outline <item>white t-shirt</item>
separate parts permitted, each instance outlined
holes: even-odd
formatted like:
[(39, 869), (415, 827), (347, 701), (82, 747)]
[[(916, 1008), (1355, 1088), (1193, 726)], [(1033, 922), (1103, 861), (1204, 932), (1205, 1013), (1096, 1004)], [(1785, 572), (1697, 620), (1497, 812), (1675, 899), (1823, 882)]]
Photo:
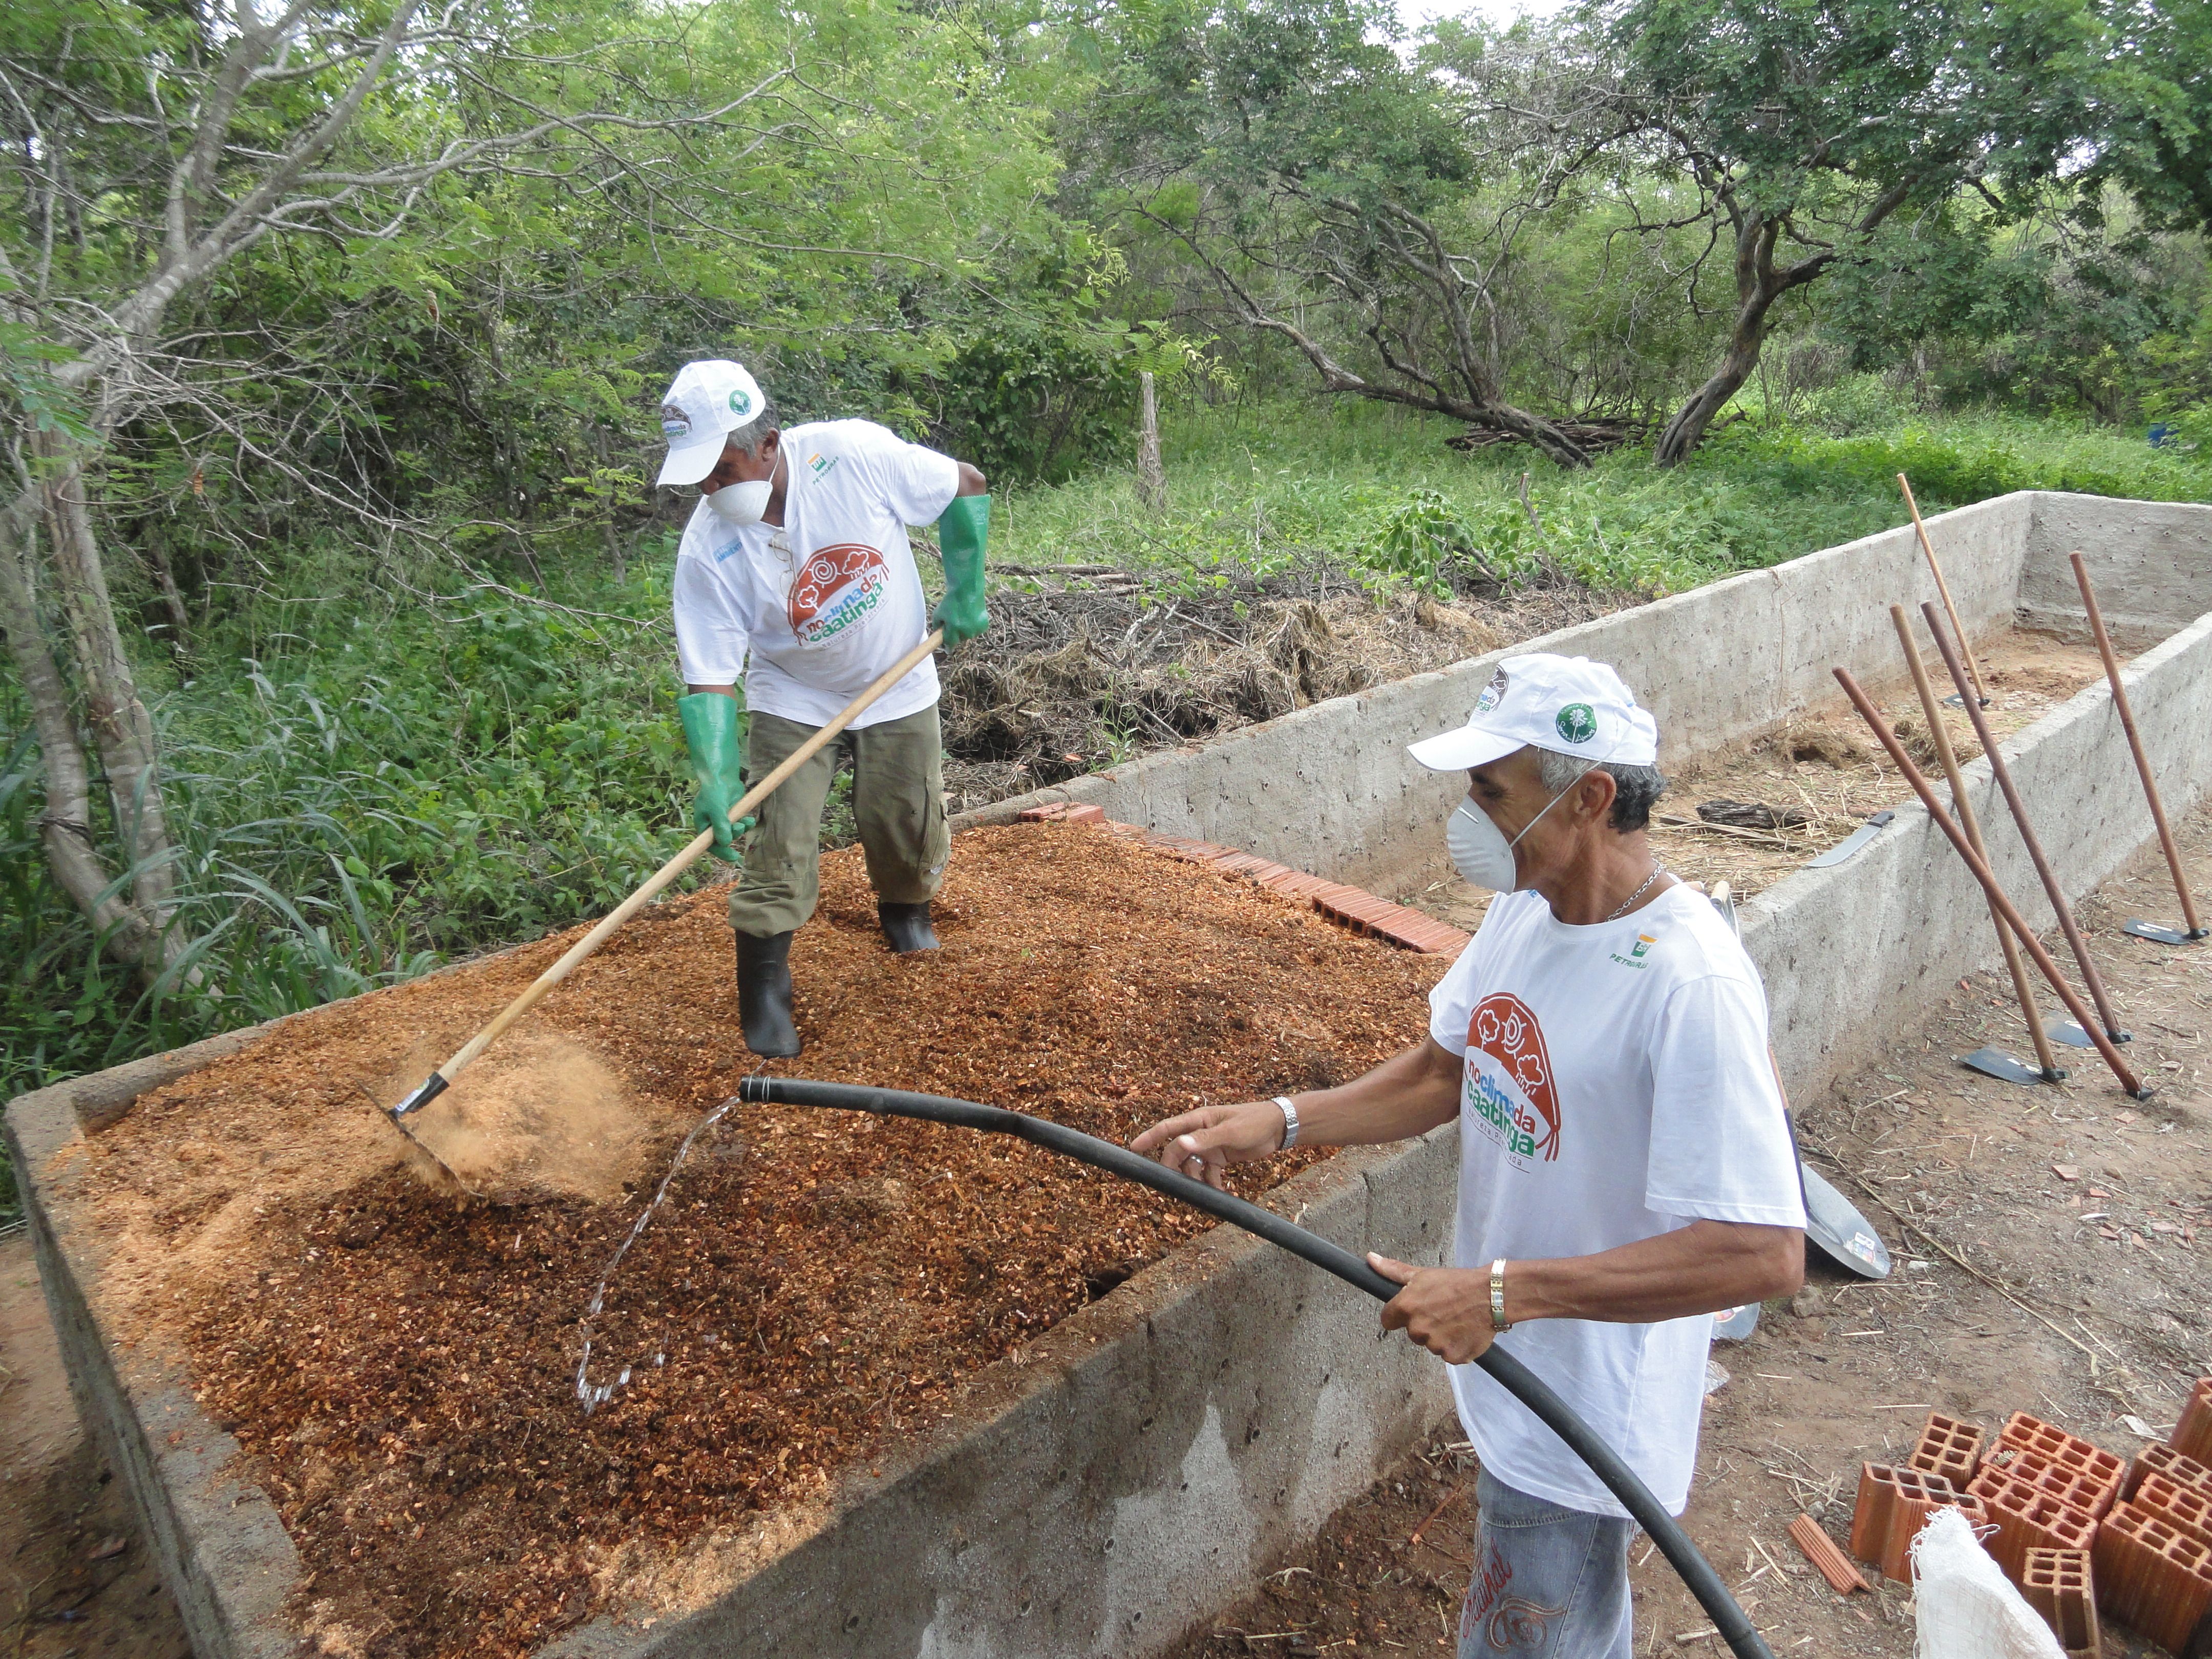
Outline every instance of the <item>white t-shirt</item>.
[[(905, 526), (935, 522), (958, 492), (957, 463), (866, 420), (845, 420), (787, 428), (780, 439), (787, 471), (784, 526), (726, 526), (702, 497), (683, 532), (673, 585), (673, 609), (681, 672), (687, 685), (731, 684), (744, 672), (746, 706), (811, 726), (824, 724), (921, 641), (927, 629), (927, 605)], [(931, 706), (939, 695), (934, 661), (926, 659), (852, 723), (856, 728), (903, 717)]]
[[(1493, 1260), (1583, 1256), (1668, 1232), (1700, 1218), (1802, 1228), (1802, 1189), (1768, 1048), (1768, 1009), (1756, 968), (1706, 898), (1680, 884), (1618, 922), (1580, 927), (1559, 923), (1539, 893), (1495, 897), (1477, 934), (1431, 994), (1431, 1037), (1464, 1061), (1461, 1109), (1462, 1157), (1454, 1265), (1486, 1270)], [(1684, 1508), (1693, 1468), (1712, 1316), (1705, 1314), (1645, 1325), (1551, 1319), (1521, 1324), (1498, 1342), (1537, 1373), (1628, 1462), (1671, 1514)], [(1606, 1487), (1551, 1430), (1474, 1365), (1450, 1368), (1458, 1413), (1484, 1466), (1508, 1486), (1587, 1513), (1626, 1514)]]

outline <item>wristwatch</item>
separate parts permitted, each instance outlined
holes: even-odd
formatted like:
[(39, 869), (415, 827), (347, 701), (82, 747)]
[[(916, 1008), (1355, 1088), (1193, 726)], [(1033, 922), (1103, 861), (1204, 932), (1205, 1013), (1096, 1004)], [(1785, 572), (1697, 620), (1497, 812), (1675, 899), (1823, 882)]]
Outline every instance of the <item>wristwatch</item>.
[(1289, 1150), (1296, 1145), (1299, 1131), (1299, 1119), (1297, 1108), (1288, 1096), (1278, 1096), (1273, 1099), (1283, 1113), (1285, 1122), (1284, 1133), (1278, 1150)]
[(1505, 1258), (1493, 1260), (1490, 1273), (1490, 1306), (1494, 1332), (1502, 1334), (1513, 1328), (1505, 1315), (1504, 1291)]

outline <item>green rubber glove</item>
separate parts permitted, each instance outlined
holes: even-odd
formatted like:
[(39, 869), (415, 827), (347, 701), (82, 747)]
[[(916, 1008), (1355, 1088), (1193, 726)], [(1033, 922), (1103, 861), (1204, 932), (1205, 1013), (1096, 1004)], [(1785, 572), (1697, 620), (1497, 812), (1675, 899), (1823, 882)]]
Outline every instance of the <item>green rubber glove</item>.
[(946, 584), (945, 593), (931, 615), (931, 622), (943, 629), (945, 645), (952, 646), (984, 633), (990, 623), (985, 600), (984, 559), (988, 530), (990, 497), (988, 494), (955, 497), (937, 524)]
[(729, 812), (744, 793), (741, 747), (738, 734), (738, 706), (735, 698), (719, 692), (706, 692), (679, 698), (677, 704), (699, 791), (695, 805), (695, 827), (714, 831), (714, 855), (734, 864), (739, 860), (734, 838), (751, 830), (757, 820), (750, 815), (732, 825)]

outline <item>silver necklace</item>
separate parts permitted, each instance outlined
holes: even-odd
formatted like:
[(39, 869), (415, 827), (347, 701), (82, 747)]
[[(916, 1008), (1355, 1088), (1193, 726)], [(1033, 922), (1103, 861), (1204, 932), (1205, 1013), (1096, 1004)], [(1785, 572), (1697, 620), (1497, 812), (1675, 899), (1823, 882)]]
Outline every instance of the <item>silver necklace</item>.
[(1666, 872), (1663, 866), (1655, 864), (1652, 871), (1641, 885), (1619, 907), (1604, 920), (1607, 923), (1618, 919), (1629, 911), (1637, 902)]

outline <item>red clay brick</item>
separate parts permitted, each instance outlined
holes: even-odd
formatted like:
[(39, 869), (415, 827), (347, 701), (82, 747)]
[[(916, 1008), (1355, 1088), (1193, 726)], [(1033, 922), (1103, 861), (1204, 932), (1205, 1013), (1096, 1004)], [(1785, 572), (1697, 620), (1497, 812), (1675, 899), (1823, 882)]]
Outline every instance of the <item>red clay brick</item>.
[(2172, 1447), (2200, 1464), (2212, 1466), (2212, 1377), (2197, 1379), (2168, 1443)]
[(2118, 1498), (2117, 1485), (2104, 1485), (2073, 1468), (2058, 1462), (2039, 1452), (2013, 1447), (2014, 1456), (2005, 1467), (2005, 1473), (2034, 1486), (2068, 1505), (2094, 1517), (2100, 1517)]
[(1226, 875), (1242, 876), (1294, 897), (1308, 897), (1324, 915), (1357, 932), (1376, 935), (1397, 946), (1426, 953), (1455, 952), (1463, 948), (1469, 936), (1419, 912), (1352, 886), (1297, 872), (1252, 854), (1189, 837), (1155, 832), (1107, 819), (1102, 809), (1091, 805), (1060, 802), (1023, 810), (1024, 820), (1097, 823), (1118, 835), (1141, 841), (1150, 849), (1182, 860), (1208, 865)]
[(1870, 1591), (1870, 1586), (1820, 1526), (1808, 1515), (1801, 1514), (1790, 1524), (1788, 1534), (1808, 1559), (1841, 1595), (1855, 1590)]
[(1231, 849), (1200, 839), (1154, 833), (1146, 836), (1146, 845), (1165, 854), (1194, 863), (1211, 863), (1230, 853)]
[(2212, 1547), (2212, 1497), (2194, 1489), (2183, 1487), (2159, 1474), (2146, 1475), (2131, 1502), (2139, 1510), (2149, 1512), (2201, 1543)]
[(1988, 1519), (1982, 1505), (1973, 1496), (1961, 1493), (1942, 1477), (1908, 1468), (1893, 1469), (1895, 1487), (1888, 1524), (1879, 1563), (1885, 1577), (1910, 1582), (1910, 1546), (1929, 1514), (1940, 1508), (1956, 1506), (1978, 1523)]
[(2100, 1604), (2104, 1612), (2175, 1654), (2182, 1653), (2199, 1623), (2212, 1608), (2212, 1547), (2185, 1535), (2167, 1522), (2129, 1502), (2117, 1505), (2099, 1528), (2093, 1555)]
[(1858, 1559), (1878, 1565), (1890, 1525), (1896, 1494), (1896, 1470), (1890, 1466), (1865, 1462), (1861, 1471), (1849, 1540), (1850, 1554)]
[(2130, 1499), (2144, 1477), (2151, 1473), (2163, 1475), (2176, 1485), (2212, 1495), (2212, 1469), (2164, 1444), (2154, 1444), (2145, 1447), (2131, 1465), (2120, 1496)]
[(1984, 1460), (2006, 1468), (2011, 1462), (2007, 1447), (2033, 1451), (2090, 1480), (2095, 1485), (2110, 1487), (2116, 1494), (2127, 1467), (2118, 1456), (2024, 1413), (2014, 1413), (2000, 1431), (1998, 1443)]
[(2021, 1585), (2025, 1598), (2051, 1628), (2062, 1648), (2075, 1658), (2101, 1659), (2101, 1635), (2097, 1615), (2092, 1555), (2087, 1551), (2036, 1548), (2027, 1553)]
[(1236, 851), (1231, 851), (1215, 860), (1216, 866), (1228, 873), (1255, 876), (1265, 871), (1283, 868), (1255, 854)]
[(1054, 821), (1073, 823), (1105, 823), (1106, 817), (1103, 808), (1095, 804), (1061, 801), (1024, 809), (1018, 815), (1022, 821)]
[(1943, 1476), (1962, 1491), (1967, 1487), (1978, 1468), (1984, 1431), (1981, 1427), (1937, 1413), (1930, 1414), (1908, 1460), (1908, 1467)]
[(2064, 1504), (2032, 1481), (2021, 1479), (1986, 1461), (1969, 1488), (1982, 1502), (1998, 1531), (1996, 1538), (1985, 1540), (1990, 1553), (2008, 1577), (2019, 1581), (2027, 1550), (2033, 1548), (2087, 1549), (2100, 1526), (2094, 1516)]

